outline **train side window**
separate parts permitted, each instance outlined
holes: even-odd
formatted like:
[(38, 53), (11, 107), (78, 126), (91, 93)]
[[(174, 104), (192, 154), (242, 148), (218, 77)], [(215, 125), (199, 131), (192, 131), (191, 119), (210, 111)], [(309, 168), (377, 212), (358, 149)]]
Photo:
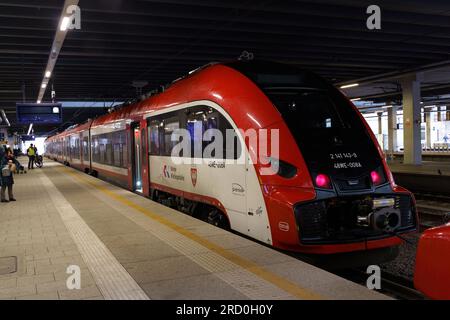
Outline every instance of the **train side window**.
[(76, 159), (80, 159), (80, 145), (79, 136), (77, 136), (75, 137), (74, 152), (74, 158)]
[(160, 155), (161, 147), (160, 133), (160, 129), (161, 121), (159, 120), (152, 120), (149, 125), (148, 127), (148, 131), (149, 139), (148, 137), (149, 145), (149, 151), (150, 155)]
[[(203, 136), (204, 142), (203, 151), (210, 144), (214, 143), (216, 138), (213, 132), (208, 130), (212, 129), (215, 130), (219, 130), (219, 123), (220, 119), (219, 114), (218, 112), (214, 112), (211, 110), (209, 110), (206, 116), (205, 123), (205, 132)], [(216, 151), (218, 150), (212, 150), (211, 154), (212, 158), (214, 158), (223, 159), (224, 157), (224, 148), (223, 146), (221, 152)], [(222, 137), (222, 142), (225, 146), (225, 142), (226, 136), (221, 131)]]
[[(222, 155), (216, 154), (213, 149), (211, 156), (214, 158), (219, 158), (236, 159), (240, 157), (241, 151), (241, 146), (238, 137), (231, 124), (223, 115), (213, 108), (206, 106), (196, 106), (186, 110), (187, 118), (186, 128), (189, 132), (191, 137), (191, 153), (194, 158), (194, 144), (198, 144), (202, 145), (202, 153), (209, 144), (215, 142), (212, 133), (204, 133), (209, 129), (219, 129), (223, 138), (223, 150)], [(194, 128), (199, 125), (201, 126), (201, 135), (199, 136), (194, 135)], [(227, 143), (228, 136), (227, 135), (227, 130), (229, 130), (228, 134), (232, 140)]]
[(196, 157), (195, 146), (200, 146), (201, 152), (200, 158), (202, 157), (204, 148), (203, 141), (203, 135), (206, 129), (206, 111), (204, 107), (195, 107), (188, 110), (187, 109), (186, 129), (189, 133), (191, 140), (191, 157), (194, 158)]
[(85, 136), (82, 141), (83, 155), (83, 160), (88, 161), (89, 161), (89, 157), (88, 142), (88, 138), (89, 137)]
[(113, 157), (112, 138), (112, 134), (110, 133), (105, 135), (106, 149), (106, 158), (105, 160), (106, 164), (112, 165), (113, 163)]
[(99, 138), (99, 151), (100, 157), (99, 162), (103, 164), (105, 163), (106, 159), (106, 140), (104, 135), (100, 135)]
[(68, 136), (65, 140), (65, 156), (68, 157), (70, 156), (70, 139)]
[(99, 145), (98, 136), (93, 136), (92, 139), (92, 144), (93, 160), (98, 163), (99, 163), (100, 159)]
[(219, 123), (219, 127), (224, 137), (224, 157), (227, 159), (237, 159), (241, 157), (242, 147), (236, 131), (233, 127), (231, 123), (222, 115), (219, 116), (220, 121)]
[(121, 162), (120, 143), (120, 133), (122, 132), (113, 132), (112, 135), (111, 139), (112, 147), (112, 165), (116, 167), (121, 167)]
[(166, 119), (163, 121), (164, 127), (163, 126), (164, 146), (164, 151), (163, 155), (166, 156), (171, 156), (172, 150), (174, 146), (179, 142), (175, 141), (171, 140), (172, 133), (176, 130), (180, 128), (178, 117), (174, 117)]
[(122, 131), (121, 135), (120, 136), (120, 147), (122, 158), (122, 166), (123, 168), (127, 168), (128, 164), (128, 158), (127, 139), (127, 131)]

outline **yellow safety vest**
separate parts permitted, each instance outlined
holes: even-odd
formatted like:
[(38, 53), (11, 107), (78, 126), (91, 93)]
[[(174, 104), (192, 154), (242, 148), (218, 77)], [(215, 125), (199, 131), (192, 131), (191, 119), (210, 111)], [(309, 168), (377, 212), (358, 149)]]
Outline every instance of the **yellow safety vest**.
[(34, 156), (35, 154), (34, 148), (30, 148), (32, 147), (28, 148), (27, 153), (28, 156)]

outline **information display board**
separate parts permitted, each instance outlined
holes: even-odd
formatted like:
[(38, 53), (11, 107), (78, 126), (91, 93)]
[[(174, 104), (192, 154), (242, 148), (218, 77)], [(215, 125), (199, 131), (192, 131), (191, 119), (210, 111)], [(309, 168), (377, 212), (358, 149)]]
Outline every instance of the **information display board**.
[(35, 103), (16, 103), (16, 110), (17, 120), (18, 124), (58, 124), (62, 123), (62, 103), (43, 103), (39, 104)]

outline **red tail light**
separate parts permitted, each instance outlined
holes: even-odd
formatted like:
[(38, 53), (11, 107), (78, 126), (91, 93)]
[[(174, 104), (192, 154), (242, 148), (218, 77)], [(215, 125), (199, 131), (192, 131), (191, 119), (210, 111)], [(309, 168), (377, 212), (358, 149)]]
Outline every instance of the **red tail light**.
[(320, 188), (332, 189), (331, 188), (331, 183), (330, 179), (327, 175), (323, 174), (318, 174), (315, 179), (316, 186)]
[(382, 181), (383, 180), (379, 173), (377, 171), (373, 171), (369, 174), (371, 175), (371, 179), (374, 185), (379, 185)]

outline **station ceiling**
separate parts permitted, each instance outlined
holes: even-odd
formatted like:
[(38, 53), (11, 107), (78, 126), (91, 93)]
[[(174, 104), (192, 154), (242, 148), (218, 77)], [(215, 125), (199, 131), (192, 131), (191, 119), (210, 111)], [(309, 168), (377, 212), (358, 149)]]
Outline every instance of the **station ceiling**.
[[(266, 59), (294, 63), (319, 73), (336, 83), (344, 82), (369, 76), (418, 67), (428, 64), (450, 60), (450, 2), (445, 0), (418, 0), (376, 1), (381, 9), (381, 30), (368, 30), (366, 26), (366, 9), (373, 1), (356, 0), (264, 1), (230, 0), (80, 0), (81, 16), (81, 30), (69, 30), (43, 100), (50, 100), (50, 88), (52, 84), (58, 101), (123, 101), (136, 95), (136, 89), (131, 85), (134, 80), (148, 81), (145, 91), (169, 82), (208, 62), (235, 59), (245, 50), (254, 54), (256, 59)], [(64, 3), (62, 0), (0, 0), (0, 109), (5, 109), (10, 120), (14, 122), (15, 103), (24, 99), (32, 103), (36, 100)], [(395, 81), (382, 82), (354, 94), (373, 95), (396, 88)], [(432, 94), (450, 93), (450, 76), (448, 70), (439, 75), (439, 91)], [(13, 130), (26, 130), (13, 124)], [(429, 76), (429, 81), (434, 85), (435, 78)]]

